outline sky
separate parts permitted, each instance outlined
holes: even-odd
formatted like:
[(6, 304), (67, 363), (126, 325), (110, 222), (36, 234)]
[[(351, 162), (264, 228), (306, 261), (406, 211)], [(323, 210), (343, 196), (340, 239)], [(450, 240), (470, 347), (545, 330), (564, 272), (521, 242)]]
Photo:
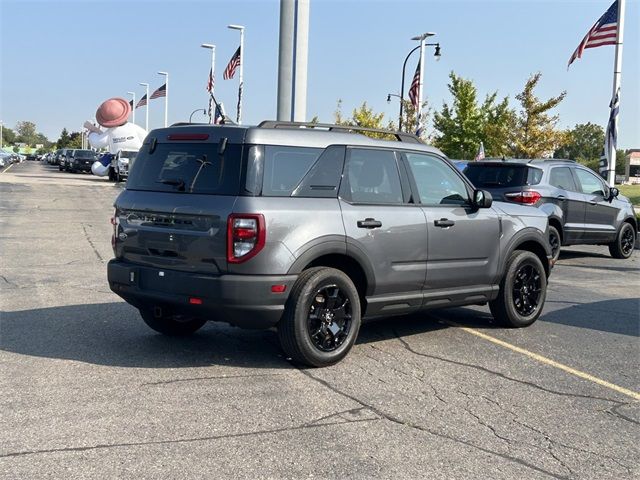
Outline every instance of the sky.
[[(91, 120), (101, 102), (116, 95), (129, 99), (128, 91), (135, 91), (137, 100), (145, 93), (139, 82), (148, 82), (152, 91), (164, 82), (158, 71), (169, 72), (169, 123), (187, 120), (193, 110), (207, 107), (206, 81), (210, 64), (210, 51), (200, 47), (202, 43), (216, 44), (216, 97), (224, 102), (228, 115), (235, 117), (238, 79), (222, 80), (222, 71), (239, 44), (239, 32), (225, 28), (229, 24), (245, 25), (243, 124), (253, 124), (276, 117), (279, 19), (278, 0), (120, 1), (59, 1), (0, 0), (0, 121), (12, 129), (18, 121), (31, 121), (52, 141), (57, 140), (63, 127), (78, 132), (85, 120)], [(543, 73), (536, 94), (543, 100), (567, 90), (567, 97), (556, 109), (562, 129), (589, 122), (606, 125), (612, 91), (614, 46), (590, 49), (567, 70), (567, 60), (594, 22), (607, 10), (613, 0), (454, 0), (444, 1), (310, 0), (310, 18), (307, 117), (318, 116), (321, 122), (332, 122), (339, 98), (345, 115), (365, 101), (376, 111), (386, 112), (386, 119), (397, 120), (399, 106), (397, 97), (387, 104), (387, 93), (399, 93), (404, 58), (417, 43), (410, 38), (427, 31), (437, 33), (429, 41), (441, 43), (442, 57), (438, 63), (427, 50), (425, 66), (425, 96), (431, 107), (437, 110), (451, 100), (447, 86), (450, 71), (474, 81), (480, 98), (497, 90), (499, 97), (509, 96), (513, 108), (519, 106), (515, 98), (533, 72)], [(640, 0), (627, 0), (618, 148), (640, 148)], [(164, 98), (150, 100), (150, 129), (163, 126)], [(407, 64), (405, 95), (418, 59), (417, 54)], [(136, 123), (144, 125), (144, 107), (136, 110)], [(193, 121), (206, 121), (202, 113), (195, 113)]]

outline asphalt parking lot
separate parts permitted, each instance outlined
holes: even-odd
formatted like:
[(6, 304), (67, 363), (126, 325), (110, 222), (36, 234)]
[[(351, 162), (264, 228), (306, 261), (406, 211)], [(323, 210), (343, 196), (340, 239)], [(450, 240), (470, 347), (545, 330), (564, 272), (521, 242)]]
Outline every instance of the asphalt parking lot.
[(611, 259), (605, 247), (573, 247), (565, 250), (552, 275), (544, 314), (534, 326), (516, 331), (495, 326), (486, 307), (462, 308), (380, 321), (363, 326), (357, 345), (343, 362), (327, 369), (298, 369), (284, 358), (273, 331), (248, 331), (211, 323), (189, 339), (171, 339), (154, 333), (140, 320), (137, 311), (111, 293), (106, 282), (106, 263), (111, 256), (109, 215), (120, 187), (92, 175), (68, 174), (38, 162), (25, 162), (0, 173), (0, 432), (0, 478), (501, 478), (637, 478), (640, 474), (640, 299), (640, 251), (627, 261)]

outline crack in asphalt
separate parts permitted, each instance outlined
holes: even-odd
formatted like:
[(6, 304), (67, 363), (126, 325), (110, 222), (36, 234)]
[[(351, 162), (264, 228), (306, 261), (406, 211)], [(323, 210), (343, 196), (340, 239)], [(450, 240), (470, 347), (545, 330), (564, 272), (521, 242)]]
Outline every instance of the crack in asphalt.
[(99, 444), (87, 446), (69, 447), (35, 450), (13, 452), (5, 454), (1, 454), (0, 458), (20, 457), (29, 455), (53, 453), (80, 452), (94, 450), (127, 447), (177, 444), (211, 441), (233, 438), (239, 438), (260, 435), (278, 434), (279, 433), (332, 426), (378, 421), (378, 418), (371, 418), (367, 419), (361, 419), (318, 424), (313, 424), (316, 420), (292, 427), (286, 427), (274, 429), (268, 429), (245, 432), (178, 439), (149, 441), (129, 442), (105, 444)]
[(257, 374), (235, 375), (222, 375), (218, 376), (198, 377), (175, 379), (162, 381), (143, 383), (139, 386), (152, 386), (172, 384), (176, 383), (185, 382), (208, 380), (223, 380), (227, 379), (248, 378), (260, 377), (279, 376), (284, 375), (277, 373), (270, 373), (266, 374)]
[(408, 427), (423, 432), (428, 433), (434, 436), (452, 441), (489, 454), (497, 456), (548, 476), (562, 480), (568, 480), (570, 477), (560, 476), (548, 471), (519, 458), (491, 450), (445, 433), (436, 431), (420, 425), (405, 421), (388, 413), (384, 412), (380, 409), (363, 401), (356, 397), (345, 392), (334, 386), (325, 380), (315, 376), (303, 369), (298, 369), (302, 374), (324, 386), (335, 393), (349, 399), (376, 414), (381, 418), (401, 426)]
[(104, 263), (104, 260), (98, 251), (92, 240), (90, 238), (88, 232), (87, 232), (85, 223), (80, 223), (80, 225), (83, 231), (85, 237), (98, 259), (101, 263)]
[(500, 372), (478, 365), (462, 362), (417, 351), (406, 342), (398, 333), (394, 328), (393, 332), (398, 340), (404, 347), (408, 351), (416, 355), (436, 360), (482, 371), (510, 381), (529, 386), (542, 391), (553, 394), (563, 396), (582, 398), (611, 402), (615, 404), (621, 403), (620, 401), (604, 397), (566, 392), (550, 389), (529, 381), (511, 377)]

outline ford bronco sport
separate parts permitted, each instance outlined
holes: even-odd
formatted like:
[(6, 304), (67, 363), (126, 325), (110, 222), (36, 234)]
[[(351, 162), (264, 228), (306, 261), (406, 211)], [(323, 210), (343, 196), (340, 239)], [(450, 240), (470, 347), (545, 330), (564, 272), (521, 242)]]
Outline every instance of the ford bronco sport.
[(313, 366), (326, 366), (341, 360), (353, 346), (363, 319), (409, 313), (425, 309), (488, 303), (495, 319), (511, 327), (531, 325), (542, 312), (551, 264), (547, 216), (536, 209), (515, 204), (493, 203), (490, 193), (475, 189), (441, 152), (406, 133), (374, 131), (376, 136), (388, 135), (393, 141), (361, 135), (370, 130), (354, 127), (265, 121), (256, 127), (179, 124), (150, 132), (130, 172), (126, 188), (115, 201), (112, 242), (115, 256), (108, 264), (109, 288), (139, 310), (143, 320), (153, 329), (167, 335), (191, 334), (211, 319), (249, 328), (277, 327), (283, 349), (295, 361)]

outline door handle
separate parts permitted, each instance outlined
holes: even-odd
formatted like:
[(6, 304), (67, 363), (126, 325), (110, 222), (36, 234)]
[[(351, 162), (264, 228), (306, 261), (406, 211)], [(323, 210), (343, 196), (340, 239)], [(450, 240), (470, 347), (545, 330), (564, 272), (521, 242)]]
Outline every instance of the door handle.
[(590, 204), (593, 205), (597, 205), (597, 202), (593, 201), (589, 201)]
[(434, 225), (437, 227), (445, 228), (450, 227), (455, 225), (455, 221), (444, 218), (439, 219), (441, 220), (434, 220)]
[(563, 195), (559, 195), (555, 197), (557, 198), (556, 199), (560, 200), (564, 200), (567, 198)]
[(371, 229), (378, 228), (382, 227), (382, 222), (378, 221), (373, 218), (367, 218), (364, 220), (358, 220), (357, 223), (357, 227), (360, 228)]

